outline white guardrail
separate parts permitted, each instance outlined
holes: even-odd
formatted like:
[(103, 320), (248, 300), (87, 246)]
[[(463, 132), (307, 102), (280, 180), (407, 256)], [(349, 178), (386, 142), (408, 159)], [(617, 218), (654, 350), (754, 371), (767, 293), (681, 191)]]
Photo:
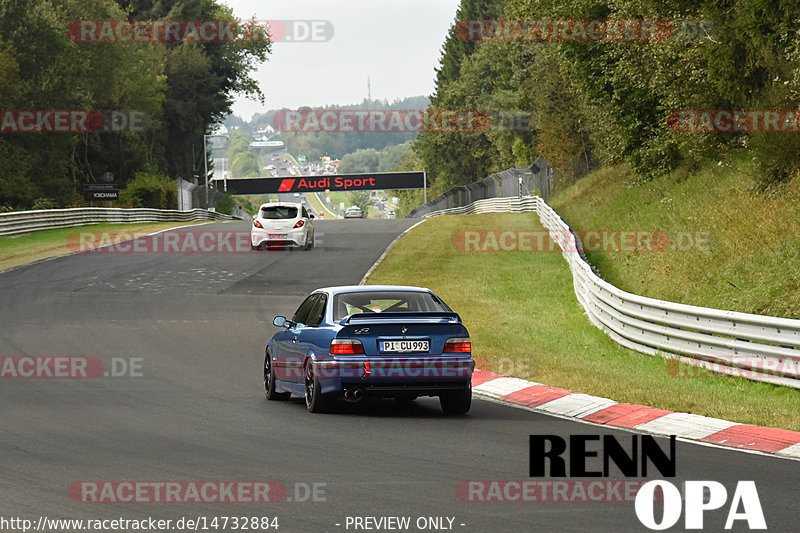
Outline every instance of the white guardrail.
[(68, 209), (57, 209), (22, 211), (0, 213), (0, 236), (9, 236), (18, 235), (40, 230), (63, 228), (102, 223), (143, 223), (166, 222), (181, 222), (225, 220), (237, 220), (232, 216), (202, 209), (194, 209), (186, 211), (166, 210), (143, 208), (70, 208)]
[(600, 278), (581, 254), (580, 242), (557, 213), (538, 196), (480, 199), (467, 206), (429, 213), (425, 218), (447, 214), (469, 214), (503, 212), (537, 212), (542, 224), (559, 245), (573, 275), (574, 290), (590, 321), (622, 346), (651, 355), (657, 355), (716, 372), (800, 389), (800, 320), (743, 313), (674, 303), (636, 295), (621, 290)]

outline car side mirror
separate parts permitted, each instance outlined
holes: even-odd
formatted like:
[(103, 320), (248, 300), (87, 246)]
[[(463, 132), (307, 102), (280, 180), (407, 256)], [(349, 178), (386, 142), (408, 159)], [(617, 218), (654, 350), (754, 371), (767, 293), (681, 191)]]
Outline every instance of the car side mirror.
[(284, 326), (287, 322), (287, 321), (286, 317), (282, 316), (276, 316), (273, 320), (273, 324), (277, 327), (284, 327)]
[(309, 214), (309, 218), (312, 219), (316, 218), (315, 217), (313, 214)]

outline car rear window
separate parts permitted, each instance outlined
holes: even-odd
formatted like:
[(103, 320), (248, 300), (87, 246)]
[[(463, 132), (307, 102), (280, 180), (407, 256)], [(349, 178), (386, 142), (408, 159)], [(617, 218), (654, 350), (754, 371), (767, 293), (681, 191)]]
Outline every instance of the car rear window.
[(285, 206), (273, 206), (260, 209), (261, 217), (265, 219), (293, 219), (297, 217), (298, 210), (297, 207)]
[(349, 314), (368, 312), (446, 312), (451, 311), (447, 306), (431, 293), (418, 291), (361, 291), (357, 292), (342, 293), (335, 295), (333, 300), (334, 310), (334, 320), (340, 320)]

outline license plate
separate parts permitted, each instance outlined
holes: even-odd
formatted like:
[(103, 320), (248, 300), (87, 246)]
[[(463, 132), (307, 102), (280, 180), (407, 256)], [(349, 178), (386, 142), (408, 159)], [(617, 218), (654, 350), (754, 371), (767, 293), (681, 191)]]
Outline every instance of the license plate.
[(401, 341), (380, 341), (380, 351), (386, 353), (425, 353), (429, 352), (429, 340), (403, 340)]
[(277, 240), (280, 239), (285, 239), (287, 235), (283, 234), (269, 234), (268, 238), (271, 239)]

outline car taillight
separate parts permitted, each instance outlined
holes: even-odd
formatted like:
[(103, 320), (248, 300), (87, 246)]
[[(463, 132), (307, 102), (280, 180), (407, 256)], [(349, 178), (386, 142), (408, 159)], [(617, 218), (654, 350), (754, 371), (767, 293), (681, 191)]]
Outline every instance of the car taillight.
[(303, 226), (305, 222), (304, 220), (299, 220), (294, 226), (294, 228), (299, 228), (303, 227)]
[(330, 351), (329, 349), (331, 355), (350, 355), (365, 354), (363, 346), (360, 340), (354, 339), (337, 339), (339, 338), (331, 340)]
[(470, 338), (466, 337), (467, 338), (451, 338), (446, 341), (443, 352), (446, 353), (471, 353), (471, 342)]
[(257, 220), (255, 220), (253, 225), (258, 228), (263, 228), (262, 224)]

